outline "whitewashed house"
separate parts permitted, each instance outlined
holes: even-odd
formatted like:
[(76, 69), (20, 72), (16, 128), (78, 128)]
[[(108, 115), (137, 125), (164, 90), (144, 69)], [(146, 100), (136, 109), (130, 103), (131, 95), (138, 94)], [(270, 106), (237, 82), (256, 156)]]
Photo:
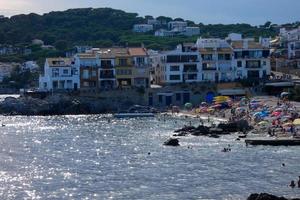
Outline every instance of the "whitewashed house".
[(187, 36), (191, 36), (200, 35), (200, 28), (198, 27), (186, 27), (183, 32), (182, 34)]
[(168, 29), (173, 30), (173, 29), (177, 29), (179, 31), (185, 31), (185, 30), (187, 26), (187, 22), (181, 21), (172, 21), (168, 23)]
[(142, 33), (148, 32), (153, 30), (153, 25), (149, 24), (135, 24), (133, 28), (133, 32)]
[(72, 90), (76, 90), (80, 88), (79, 67), (75, 65), (73, 59), (67, 58), (47, 58), (45, 62), (44, 70), (44, 74), (40, 76), (39, 81), (39, 88), (40, 90), (49, 91), (57, 91)]

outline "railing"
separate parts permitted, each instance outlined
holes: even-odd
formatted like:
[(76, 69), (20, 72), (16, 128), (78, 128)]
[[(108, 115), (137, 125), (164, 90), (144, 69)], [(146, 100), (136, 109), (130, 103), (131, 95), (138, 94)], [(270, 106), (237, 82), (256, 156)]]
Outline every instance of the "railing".
[(210, 71), (213, 70), (217, 70), (217, 67), (202, 67), (202, 70)]
[(100, 74), (100, 78), (103, 79), (114, 79), (115, 77), (115, 75), (111, 74)]
[(105, 69), (109, 69), (114, 68), (114, 66), (110, 64), (111, 65), (107, 64), (105, 65), (101, 65), (101, 68)]
[(189, 73), (198, 72), (198, 69), (184, 69), (183, 72), (185, 73)]

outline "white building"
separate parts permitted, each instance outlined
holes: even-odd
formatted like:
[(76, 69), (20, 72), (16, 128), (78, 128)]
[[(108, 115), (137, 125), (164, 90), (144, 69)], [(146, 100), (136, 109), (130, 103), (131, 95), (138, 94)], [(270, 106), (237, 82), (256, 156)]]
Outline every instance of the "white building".
[(242, 35), (238, 33), (230, 33), (226, 39), (224, 40), (229, 41), (241, 41), (242, 39)]
[(242, 79), (246, 78), (255, 79), (263, 78), (271, 74), (270, 59), (269, 57), (270, 53), (270, 49), (261, 45), (260, 43), (253, 41), (245, 39), (241, 41), (234, 41), (231, 43), (234, 53), (233, 67), (237, 68), (236, 73), (236, 78), (238, 79)]
[(154, 35), (158, 37), (170, 37), (175, 36), (176, 32), (172, 31), (169, 31), (164, 29), (160, 29), (154, 32), (156, 33)]
[(155, 19), (148, 19), (147, 24), (155, 26), (157, 26), (161, 25), (161, 22), (159, 20)]
[(200, 28), (198, 27), (186, 27), (183, 33), (183, 34), (187, 36), (191, 36), (200, 35)]
[(203, 71), (202, 77), (203, 81), (219, 82), (220, 81), (233, 81), (235, 78), (235, 69), (232, 65), (233, 53), (232, 47), (224, 40), (217, 38), (213, 38), (205, 39), (199, 38), (196, 43), (196, 46), (201, 55), (202, 61), (202, 73)]
[(41, 75), (39, 79), (39, 89), (48, 91), (55, 90), (76, 90), (81, 87), (80, 86), (79, 71), (79, 67), (75, 65), (74, 64), (73, 59), (67, 58), (47, 58), (45, 62), (44, 71), (44, 75)]
[(25, 61), (27, 62), (23, 63), (22, 68), (23, 71), (29, 70), (30, 71), (35, 71), (39, 69), (39, 67), (35, 61)]
[(202, 81), (202, 75), (200, 56), (198, 51), (191, 52), (184, 52), (182, 46), (178, 45), (177, 49), (170, 51), (166, 51), (159, 54), (161, 55), (155, 55), (155, 57), (151, 57), (152, 61), (154, 61), (153, 66), (155, 73), (154, 80), (155, 78), (155, 83), (160, 84), (187, 83), (198, 82)]
[(172, 21), (168, 23), (168, 29), (172, 30), (176, 28), (178, 31), (185, 31), (185, 30), (187, 26), (187, 22), (181, 21)]
[(135, 24), (133, 28), (133, 31), (139, 33), (143, 33), (148, 32), (153, 30), (153, 25), (147, 24)]

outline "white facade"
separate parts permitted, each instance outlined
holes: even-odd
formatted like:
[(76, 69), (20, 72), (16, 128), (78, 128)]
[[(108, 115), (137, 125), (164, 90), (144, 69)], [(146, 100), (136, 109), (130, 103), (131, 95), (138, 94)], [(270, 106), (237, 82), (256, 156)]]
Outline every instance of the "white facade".
[(262, 46), (261, 44), (252, 41), (244, 40), (244, 41), (232, 43), (234, 54), (233, 66), (237, 69), (236, 72), (236, 78), (239, 79), (243, 79), (248, 78), (253, 79), (260, 79), (270, 75), (271, 71), (270, 60), (269, 53), (270, 55), (270, 49)]
[(28, 70), (31, 71), (38, 70), (39, 68), (39, 67), (35, 61), (27, 61), (23, 64), (22, 69), (24, 71)]
[(164, 29), (160, 29), (154, 32), (156, 33), (154, 35), (158, 37), (171, 37), (175, 35), (175, 32), (169, 31)]
[(179, 31), (185, 31), (185, 30), (187, 26), (187, 22), (181, 21), (172, 21), (168, 23), (168, 27), (170, 30), (177, 29)]
[(42, 90), (46, 91), (57, 90), (76, 90), (81, 87), (80, 86), (79, 71), (79, 67), (75, 65), (74, 64), (72, 60), (67, 58), (47, 58), (45, 63), (44, 70), (44, 75), (41, 75), (39, 79), (39, 89)]
[(151, 58), (152, 60), (157, 61), (152, 65), (155, 70), (155, 82), (159, 84), (187, 83), (198, 82), (202, 81), (201, 71), (201, 65), (200, 56), (198, 52), (183, 52), (180, 44), (175, 51), (170, 51), (164, 52), (157, 56), (157, 55)]
[(193, 82), (227, 82), (234, 81), (237, 79), (260, 79), (265, 78), (271, 73), (270, 60), (270, 49), (251, 39), (243, 39), (230, 43), (225, 40), (217, 38), (211, 38), (207, 39), (199, 38), (195, 45), (190, 45), (188, 49), (179, 45), (176, 50), (153, 54), (151, 55), (152, 67), (152, 82), (158, 84), (190, 83)]
[(139, 33), (143, 33), (148, 32), (153, 30), (153, 25), (147, 24), (135, 24), (133, 28), (133, 31)]
[(199, 35), (200, 33), (200, 28), (198, 27), (186, 27), (184, 32), (183, 33), (184, 35), (189, 36)]
[(219, 81), (233, 81), (235, 78), (235, 69), (232, 65), (233, 55), (233, 51), (231, 46), (224, 40), (217, 38), (213, 38), (205, 39), (199, 38), (196, 43), (196, 45), (200, 53), (202, 58), (202, 62), (203, 80), (206, 81), (210, 81), (214, 82)]
[(242, 34), (236, 33), (230, 33), (226, 39), (224, 40), (226, 40), (229, 41), (227, 40), (232, 41), (241, 41), (242, 39)]

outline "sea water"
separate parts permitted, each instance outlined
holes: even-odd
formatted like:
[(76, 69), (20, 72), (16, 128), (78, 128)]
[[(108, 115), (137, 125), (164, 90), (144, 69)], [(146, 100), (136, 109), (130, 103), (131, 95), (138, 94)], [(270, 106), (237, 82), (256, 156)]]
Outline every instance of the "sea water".
[[(300, 175), (300, 147), (270, 147), (264, 146), (246, 147), (244, 141), (235, 141), (237, 135), (225, 136), (217, 139), (205, 137), (197, 137), (191, 136), (180, 138), (180, 147), (173, 147), (163, 146), (163, 142), (172, 135), (174, 130), (190, 123), (198, 125), (200, 120), (181, 117), (163, 117), (135, 119), (114, 119), (109, 115), (94, 115), (92, 116), (51, 116), (47, 117), (7, 116), (0, 116), (0, 123), (6, 125), (0, 128), (0, 199), (165, 199), (245, 199), (252, 193), (258, 193), (265, 192), (288, 197), (300, 197), (300, 188), (292, 189), (288, 187), (291, 180), (297, 180)], [(231, 144), (231, 152), (225, 153), (221, 150)]]

